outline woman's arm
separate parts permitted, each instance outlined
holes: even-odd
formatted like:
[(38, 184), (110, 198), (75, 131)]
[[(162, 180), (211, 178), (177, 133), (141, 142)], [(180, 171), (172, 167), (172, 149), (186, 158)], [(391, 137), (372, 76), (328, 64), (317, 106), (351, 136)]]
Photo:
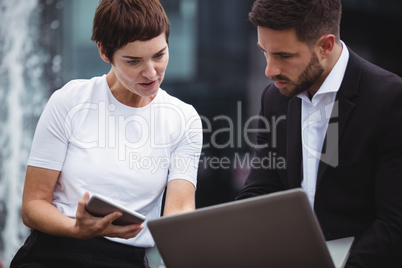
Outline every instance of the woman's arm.
[(52, 203), (53, 191), (59, 177), (60, 171), (28, 166), (27, 169), (23, 195), (21, 213), (24, 224), (29, 227), (52, 235), (61, 236), (65, 236), (83, 239), (88, 239), (93, 237), (102, 236), (116, 237), (128, 239), (134, 237), (143, 229), (142, 225), (115, 226), (111, 223), (123, 214), (119, 212), (115, 212), (103, 217), (95, 217), (86, 212), (85, 205), (89, 198), (89, 194), (85, 193), (83, 197), (79, 200), (76, 215), (76, 219), (72, 219), (62, 214)]
[(167, 186), (166, 195), (165, 205), (164, 210), (164, 216), (190, 211), (195, 209), (195, 186), (190, 182), (186, 180), (182, 179), (174, 179), (169, 182)]

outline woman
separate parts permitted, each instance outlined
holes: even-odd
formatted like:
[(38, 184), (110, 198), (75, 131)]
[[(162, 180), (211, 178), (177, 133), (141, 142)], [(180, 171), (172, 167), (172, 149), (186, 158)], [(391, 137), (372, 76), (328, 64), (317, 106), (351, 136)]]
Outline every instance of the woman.
[(38, 123), (28, 163), (21, 210), (24, 223), (33, 230), (31, 234), (12, 262), (11, 267), (147, 267), (145, 248), (153, 246), (153, 241), (145, 223), (122, 226), (114, 225), (113, 221), (121, 216), (121, 212), (115, 212), (103, 217), (94, 217), (84, 209), (91, 193), (100, 194), (146, 216), (148, 220), (160, 217), (163, 192), (166, 188), (164, 215), (178, 213), (195, 209), (195, 190), (198, 161), (202, 143), (202, 128), (200, 119), (194, 108), (169, 95), (159, 87), (163, 80), (169, 57), (168, 45), (169, 22), (159, 0), (102, 0), (97, 8), (94, 20), (92, 40), (96, 42), (102, 59), (112, 66), (107, 75), (86, 80), (73, 80), (52, 95)]

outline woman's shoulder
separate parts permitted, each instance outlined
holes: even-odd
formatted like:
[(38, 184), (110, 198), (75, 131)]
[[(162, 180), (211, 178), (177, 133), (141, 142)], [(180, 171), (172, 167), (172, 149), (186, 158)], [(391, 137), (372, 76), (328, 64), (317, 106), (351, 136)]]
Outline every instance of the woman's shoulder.
[(95, 99), (97, 95), (101, 94), (102, 90), (99, 88), (105, 85), (102, 85), (107, 81), (102, 77), (96, 77), (89, 79), (80, 79), (72, 80), (67, 83), (61, 88), (53, 92), (48, 101), (46, 106), (50, 109), (64, 114), (72, 109), (78, 105), (91, 104)]
[(107, 86), (106, 78), (103, 76), (99, 77), (94, 77), (90, 79), (75, 79), (68, 82), (61, 88), (57, 90), (53, 93), (51, 97), (52, 101), (56, 101), (58, 100), (63, 102), (67, 102), (78, 103), (90, 101), (93, 96), (102, 92), (101, 88)]
[(107, 85), (106, 79), (103, 75), (99, 77), (94, 77), (90, 79), (75, 79), (68, 82), (61, 88), (55, 91), (56, 94), (65, 95), (78, 94), (82, 94), (87, 93), (91, 91), (91, 89), (102, 86), (106, 83)]
[(181, 110), (183, 112), (188, 115), (191, 115), (198, 114), (196, 110), (192, 105), (185, 102), (177, 97), (171, 95), (164, 90), (163, 89), (159, 89), (157, 102), (158, 106), (166, 105), (166, 108), (170, 108), (174, 107)]

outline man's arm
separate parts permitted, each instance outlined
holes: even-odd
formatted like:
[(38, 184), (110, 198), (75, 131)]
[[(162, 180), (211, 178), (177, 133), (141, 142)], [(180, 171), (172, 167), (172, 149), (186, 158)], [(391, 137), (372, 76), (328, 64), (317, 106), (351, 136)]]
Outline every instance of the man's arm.
[(245, 185), (236, 198), (237, 200), (284, 190), (286, 186), (283, 183), (279, 178), (278, 169), (283, 169), (286, 173), (286, 164), (279, 166), (273, 164), (277, 164), (278, 160), (286, 161), (285, 156), (279, 153), (280, 150), (286, 152), (286, 145), (284, 142), (286, 139), (286, 128), (277, 125), (286, 125), (287, 105), (289, 99), (285, 97), (271, 84), (264, 89), (261, 99), (261, 108), (257, 127), (258, 131), (257, 136), (257, 143), (254, 147), (254, 155), (250, 165), (251, 170), (246, 180)]

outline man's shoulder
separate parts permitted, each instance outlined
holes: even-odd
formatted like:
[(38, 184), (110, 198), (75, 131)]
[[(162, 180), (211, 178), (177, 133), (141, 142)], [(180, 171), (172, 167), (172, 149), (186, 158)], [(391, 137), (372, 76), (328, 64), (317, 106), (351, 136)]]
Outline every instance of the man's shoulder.
[(369, 101), (371, 104), (373, 101), (379, 105), (384, 105), (384, 101), (388, 101), (390, 97), (399, 96), (402, 94), (402, 78), (395, 74), (383, 68), (372, 63), (358, 55), (352, 51), (350, 51), (350, 57), (343, 81), (340, 89), (339, 94), (344, 96), (348, 99), (355, 99), (355, 101)]
[(351, 70), (357, 68), (361, 69), (361, 78), (365, 81), (370, 81), (371, 85), (375, 86), (379, 83), (390, 84), (388, 83), (395, 84), (402, 84), (402, 78), (396, 74), (389, 71), (380, 66), (377, 65), (367, 60), (362, 57), (351, 51), (350, 55), (350, 60), (348, 66)]

